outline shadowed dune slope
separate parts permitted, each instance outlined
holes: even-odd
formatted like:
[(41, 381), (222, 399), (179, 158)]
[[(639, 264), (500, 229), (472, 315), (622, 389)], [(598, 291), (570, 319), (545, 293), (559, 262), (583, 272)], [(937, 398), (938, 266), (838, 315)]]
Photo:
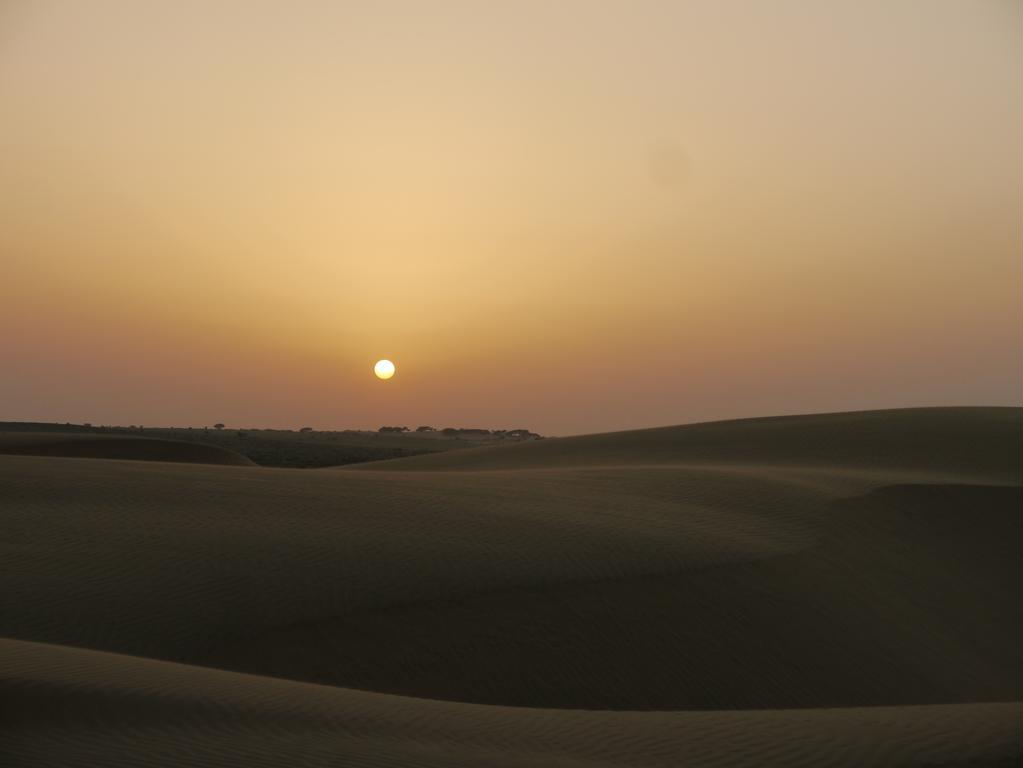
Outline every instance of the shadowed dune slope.
[(234, 451), (214, 445), (162, 439), (120, 435), (65, 433), (0, 432), (0, 455), (19, 455), (131, 460), (246, 466), (254, 466), (252, 461)]
[[(13, 765), (154, 765), (553, 766), (908, 765), (1009, 766), (1023, 758), (1023, 614), (1016, 585), (1023, 582), (1023, 472), (1010, 452), (1019, 440), (1017, 409), (931, 409), (782, 419), (784, 436), (749, 440), (728, 457), (724, 438), (694, 438), (688, 427), (604, 435), (471, 451), (494, 466), (447, 472), (471, 452), (445, 456), (432, 472), (416, 457), (377, 470), (313, 471), (0, 455), (0, 646), (0, 702), (18, 702), (0, 717), (0, 755)], [(930, 441), (896, 437), (911, 421)], [(772, 440), (790, 452), (772, 461), (764, 445)], [(951, 449), (934, 436), (958, 437)], [(700, 461), (699, 440), (711, 446)]]
[(235, 669), (417, 696), (484, 703), (587, 709), (751, 709), (1023, 700), (1023, 611), (1016, 600), (1023, 573), (1017, 547), (1023, 542), (1023, 488), (972, 486), (891, 486), (832, 506), (833, 521), (815, 546), (792, 554), (616, 580), (511, 588), (479, 595), (358, 611), (328, 620), (287, 627), (219, 649), (203, 662)]
[(1023, 476), (1023, 408), (921, 408), (748, 419), (542, 440), (379, 462), (351, 468), (363, 471), (392, 471), (511, 469), (544, 467), (690, 463), (699, 464), (729, 463), (853, 467), (895, 467), (935, 472), (958, 472), (1010, 479)]

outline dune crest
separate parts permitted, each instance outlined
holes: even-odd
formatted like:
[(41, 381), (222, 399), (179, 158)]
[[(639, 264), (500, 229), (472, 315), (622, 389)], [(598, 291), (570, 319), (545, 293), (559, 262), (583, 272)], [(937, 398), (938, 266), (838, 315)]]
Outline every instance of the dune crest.
[(1023, 408), (993, 407), (964, 407), (960, 408), (918, 408), (743, 419), (551, 439), (406, 458), (349, 467), (353, 471), (438, 471), (493, 470), (587, 466), (613, 466), (683, 464), (756, 464), (850, 468), (895, 468), (925, 472), (961, 473), (965, 477), (990, 477), (1011, 480), (1023, 477)]

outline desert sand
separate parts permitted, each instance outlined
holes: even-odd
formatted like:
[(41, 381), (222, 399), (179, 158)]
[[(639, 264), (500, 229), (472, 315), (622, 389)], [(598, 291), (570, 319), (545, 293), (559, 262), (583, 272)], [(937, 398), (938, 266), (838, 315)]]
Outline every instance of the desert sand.
[(14, 766), (601, 766), (1013, 766), (1023, 763), (1023, 431), (1023, 408), (943, 408), (752, 419), (484, 447), (332, 469), (300, 470), (246, 466), (246, 459), (123, 436), (105, 440), (0, 438), (0, 634), (0, 764)]

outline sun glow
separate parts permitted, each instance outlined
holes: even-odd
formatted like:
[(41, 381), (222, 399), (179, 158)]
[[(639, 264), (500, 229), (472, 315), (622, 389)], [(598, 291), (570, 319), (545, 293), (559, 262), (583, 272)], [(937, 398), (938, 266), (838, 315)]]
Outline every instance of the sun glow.
[(377, 361), (374, 367), (374, 372), (377, 377), (382, 380), (390, 379), (394, 374), (396, 369), (394, 363), (389, 360), (383, 359), (378, 361)]

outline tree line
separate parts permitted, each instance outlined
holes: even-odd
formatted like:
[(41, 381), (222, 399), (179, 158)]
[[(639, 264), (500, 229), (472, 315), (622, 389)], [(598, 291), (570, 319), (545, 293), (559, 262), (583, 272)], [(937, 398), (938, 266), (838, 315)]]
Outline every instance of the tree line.
[(430, 426), (425, 425), (416, 427), (414, 431), (406, 426), (383, 426), (378, 429), (379, 433), (395, 434), (412, 432), (419, 433), (434, 433), (438, 432), (444, 435), (457, 437), (461, 436), (470, 437), (492, 436), (522, 439), (537, 439), (542, 438), (539, 434), (523, 428), (508, 430), (493, 430), (474, 428), (460, 428), (448, 427), (440, 429)]

